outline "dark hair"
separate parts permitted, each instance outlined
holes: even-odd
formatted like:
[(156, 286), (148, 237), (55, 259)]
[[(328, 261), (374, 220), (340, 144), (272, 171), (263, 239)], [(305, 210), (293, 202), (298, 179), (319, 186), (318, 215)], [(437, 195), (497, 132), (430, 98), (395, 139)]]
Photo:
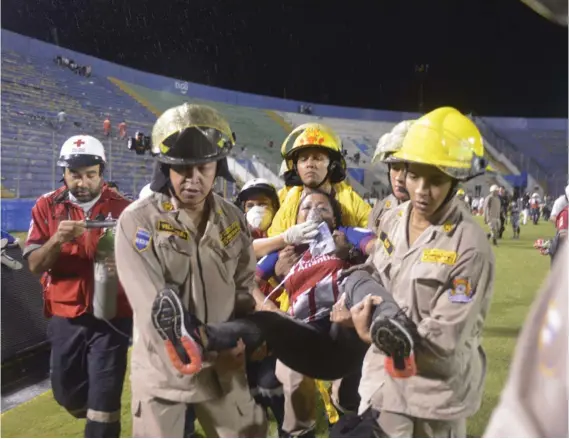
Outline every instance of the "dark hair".
[(116, 182), (112, 181), (107, 181), (106, 183), (109, 188), (115, 188), (115, 189), (119, 190), (119, 188)]
[[(335, 197), (335, 192), (333, 189), (330, 194), (320, 189), (314, 189), (309, 192), (305, 192), (302, 197), (299, 204), (299, 210), (303, 201), (307, 196), (315, 194), (320, 194), (326, 196), (331, 205), (333, 213), (335, 224), (337, 228), (343, 225), (342, 222), (342, 209), (340, 204)], [(298, 217), (298, 210), (297, 215)]]

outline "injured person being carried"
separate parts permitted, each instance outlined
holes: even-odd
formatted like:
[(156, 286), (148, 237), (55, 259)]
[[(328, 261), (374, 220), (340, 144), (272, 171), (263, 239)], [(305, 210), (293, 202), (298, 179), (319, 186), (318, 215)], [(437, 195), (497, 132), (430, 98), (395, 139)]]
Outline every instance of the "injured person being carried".
[[(208, 351), (218, 351), (235, 347), (241, 339), (251, 354), (264, 342), (277, 358), (289, 367), (309, 377), (327, 380), (337, 379), (360, 367), (368, 345), (362, 342), (353, 328), (330, 322), (333, 305), (342, 297), (347, 309), (372, 296), (376, 305), (372, 315), (372, 342), (393, 359), (394, 370), (409, 370), (408, 358), (413, 350), (413, 329), (392, 297), (373, 275), (373, 269), (360, 265), (372, 251), (376, 241), (375, 234), (371, 230), (341, 226), (341, 207), (333, 197), (323, 192), (315, 191), (305, 195), (299, 206), (297, 224), (312, 220), (318, 224), (319, 235), (313, 240), (294, 249), (301, 257), (278, 284), (284, 287), (289, 297), (289, 311), (256, 311), (227, 322), (204, 325), (186, 311), (181, 330), (182, 337), (176, 350), (184, 363), (193, 362), (192, 373), (199, 371), (203, 355)], [(274, 276), (279, 253), (273, 252), (261, 259), (257, 266), (257, 281), (265, 281)], [(166, 289), (160, 293), (175, 299), (173, 291)], [(265, 300), (273, 299), (270, 293)], [(251, 301), (251, 312), (255, 302)]]

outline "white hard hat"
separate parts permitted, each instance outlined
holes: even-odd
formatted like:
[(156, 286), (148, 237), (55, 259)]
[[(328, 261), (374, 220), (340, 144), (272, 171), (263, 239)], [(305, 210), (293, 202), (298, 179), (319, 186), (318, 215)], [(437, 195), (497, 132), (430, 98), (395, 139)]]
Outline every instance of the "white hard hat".
[(141, 189), (141, 190), (138, 197), (140, 199), (146, 198), (150, 196), (154, 193), (150, 188), (151, 184), (150, 183), (146, 185)]
[(491, 184), (490, 191), (490, 192), (494, 192), (499, 190), (499, 189), (498, 185), (494, 184), (492, 186)]
[(276, 191), (276, 190), (272, 184), (266, 179), (262, 178), (254, 178), (245, 183), (242, 188), (241, 191), (242, 192), (255, 187), (267, 186), (271, 188)]
[(104, 148), (101, 142), (92, 136), (84, 135), (77, 135), (71, 137), (65, 141), (61, 149), (57, 165), (63, 167), (83, 167), (97, 165), (97, 164), (104, 165), (106, 162), (106, 158)]
[(568, 200), (569, 200), (569, 186), (568, 184), (565, 188), (565, 194)]
[(382, 135), (378, 141), (372, 160), (372, 164), (379, 161), (382, 162), (391, 154), (398, 151), (402, 147), (403, 141), (410, 127), (416, 121), (412, 120), (406, 120), (408, 121), (403, 121), (394, 126), (391, 131)]
[(270, 183), (267, 179), (261, 178), (254, 178), (245, 183), (241, 190), (237, 196), (237, 202), (242, 203), (246, 201), (253, 193), (258, 192), (263, 194), (270, 198), (273, 202), (275, 208), (278, 208), (280, 203), (279, 202), (277, 191), (274, 185)]
[(532, 194), (531, 197), (532, 198), (540, 198), (540, 195), (536, 192)]

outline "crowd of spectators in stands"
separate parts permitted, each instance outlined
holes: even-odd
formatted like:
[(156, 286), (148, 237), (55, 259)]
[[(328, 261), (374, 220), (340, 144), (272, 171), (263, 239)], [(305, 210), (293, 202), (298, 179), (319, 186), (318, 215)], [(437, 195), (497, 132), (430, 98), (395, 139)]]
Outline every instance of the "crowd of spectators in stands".
[(85, 66), (81, 66), (77, 64), (74, 60), (64, 57), (57, 55), (54, 61), (57, 65), (69, 68), (73, 73), (83, 76), (87, 77), (91, 76), (92, 69), (90, 65)]

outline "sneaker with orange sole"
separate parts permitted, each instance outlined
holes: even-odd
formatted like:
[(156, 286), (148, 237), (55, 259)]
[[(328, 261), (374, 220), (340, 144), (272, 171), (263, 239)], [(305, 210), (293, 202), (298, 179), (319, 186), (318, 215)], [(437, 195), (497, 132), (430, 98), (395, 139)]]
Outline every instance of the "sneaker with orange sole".
[(171, 289), (164, 289), (157, 295), (152, 307), (152, 321), (155, 328), (164, 341), (168, 356), (173, 366), (182, 374), (191, 375), (199, 372), (202, 368), (204, 349), (200, 330), (203, 326), (200, 321), (185, 310), (179, 296)]
[(387, 356), (384, 365), (388, 374), (394, 378), (408, 378), (417, 374), (417, 369), (414, 356), (414, 349), (416, 337), (416, 328), (414, 324), (405, 314), (405, 310), (402, 309), (392, 317), (387, 318), (383, 317), (376, 318), (372, 323), (370, 333), (373, 344), (382, 352)]

